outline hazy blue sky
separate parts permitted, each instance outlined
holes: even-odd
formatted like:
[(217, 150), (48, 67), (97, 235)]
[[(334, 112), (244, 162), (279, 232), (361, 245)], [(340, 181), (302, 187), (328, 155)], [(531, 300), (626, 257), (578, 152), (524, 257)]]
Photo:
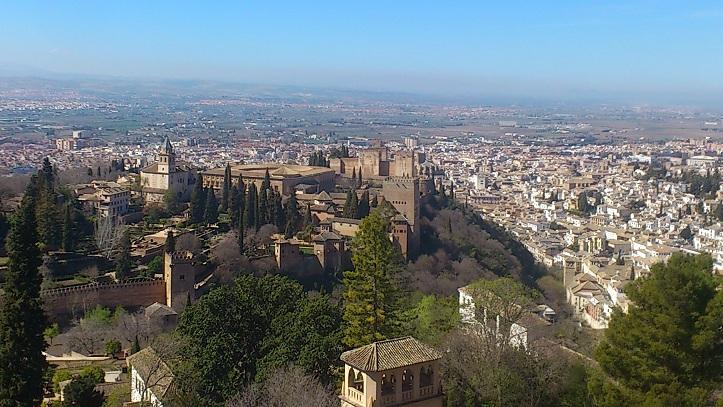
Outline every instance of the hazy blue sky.
[(83, 73), (135, 77), (212, 79), (268, 83), (429, 92), (441, 94), (563, 96), (587, 94), (636, 95), (689, 98), (717, 98), (723, 93), (723, 4), (719, 1), (441, 1), (241, 1), (23, 1), (4, 1), (0, 6), (0, 68), (31, 72), (35, 68), (64, 73)]

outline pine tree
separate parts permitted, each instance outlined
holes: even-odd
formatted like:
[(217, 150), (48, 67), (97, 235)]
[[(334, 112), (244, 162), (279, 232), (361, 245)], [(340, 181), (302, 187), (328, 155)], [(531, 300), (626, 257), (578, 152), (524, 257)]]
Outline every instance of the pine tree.
[(205, 201), (207, 193), (203, 187), (203, 182), (201, 173), (199, 174), (195, 184), (192, 192), (190, 205), (191, 213), (191, 222), (195, 224), (203, 222), (204, 218), (206, 202)]
[(204, 215), (204, 219), (207, 225), (214, 224), (218, 222), (218, 213), (219, 205), (212, 187), (208, 189), (206, 199), (206, 206)]
[[(48, 365), (42, 353), (46, 346), (43, 333), (47, 324), (40, 296), (40, 290), (42, 278), (38, 270), (42, 262), (41, 255), (37, 245), (38, 241), (35, 216), (35, 198), (32, 193), (26, 195), (12, 220), (7, 245), (9, 259), (3, 287), (3, 297), (0, 303), (0, 404), (9, 406), (23, 406), (40, 405), (43, 394), (43, 377)], [(3, 404), (3, 401), (12, 401), (8, 404)]]
[(171, 253), (175, 252), (176, 245), (176, 241), (173, 230), (168, 230), (165, 245), (165, 252)]
[(359, 202), (358, 207), (357, 214), (359, 219), (362, 219), (369, 215), (370, 211), (369, 191), (365, 190)]
[(344, 273), (344, 320), (346, 324), (343, 342), (350, 347), (355, 347), (391, 337), (396, 333), (398, 298), (394, 282), (396, 273), (399, 267), (399, 254), (388, 237), (388, 224), (378, 211), (374, 211), (361, 222), (358, 232), (352, 242), (353, 261), (354, 269)]
[(116, 266), (115, 271), (117, 280), (122, 280), (128, 277), (129, 274), (132, 267), (131, 254), (131, 244), (129, 231), (127, 228), (123, 233), (119, 242), (116, 257)]
[(255, 227), (256, 223), (256, 218), (257, 197), (257, 189), (255, 183), (251, 182), (248, 188), (247, 199), (245, 208), (246, 214), (245, 224), (247, 228)]
[(231, 171), (230, 164), (227, 163), (225, 169), (224, 175), (222, 192), (221, 209), (224, 213), (228, 210), (230, 197), (231, 181)]

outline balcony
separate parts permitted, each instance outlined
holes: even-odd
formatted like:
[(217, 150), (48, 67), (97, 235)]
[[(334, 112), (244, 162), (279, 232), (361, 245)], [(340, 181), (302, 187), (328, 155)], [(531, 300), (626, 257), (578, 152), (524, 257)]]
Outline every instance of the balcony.
[(434, 385), (428, 385), (430, 386), (420, 387), (419, 390), (419, 397), (422, 398), (429, 397), (435, 395), (434, 389)]
[(347, 390), (346, 395), (349, 400), (354, 402), (361, 406), (365, 405), (365, 398), (364, 393), (357, 390), (351, 387), (349, 387), (345, 390)]
[(388, 395), (382, 395), (381, 400), (380, 406), (388, 406), (396, 404), (396, 396), (395, 394), (392, 394)]

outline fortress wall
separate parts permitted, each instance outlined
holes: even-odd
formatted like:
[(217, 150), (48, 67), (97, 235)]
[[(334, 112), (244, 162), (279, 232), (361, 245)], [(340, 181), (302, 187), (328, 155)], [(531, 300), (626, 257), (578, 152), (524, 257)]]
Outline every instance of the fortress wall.
[(47, 290), (40, 293), (44, 303), (45, 310), (51, 318), (69, 314), (76, 315), (82, 315), (85, 311), (98, 305), (113, 308), (119, 305), (126, 307), (147, 306), (155, 302), (165, 303), (165, 282), (161, 280), (145, 280), (141, 281), (129, 281), (116, 283), (102, 284), (93, 283), (81, 286)]

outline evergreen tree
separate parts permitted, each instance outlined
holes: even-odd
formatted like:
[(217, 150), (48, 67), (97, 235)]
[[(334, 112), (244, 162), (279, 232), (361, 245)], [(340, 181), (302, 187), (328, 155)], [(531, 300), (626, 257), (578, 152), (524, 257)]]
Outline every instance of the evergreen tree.
[(357, 194), (356, 191), (352, 191), (351, 201), (351, 205), (349, 211), (350, 214), (352, 218), (359, 219), (358, 207), (359, 205), (359, 199)]
[(255, 227), (257, 220), (256, 221), (257, 196), (257, 189), (255, 183), (252, 182), (248, 187), (247, 199), (246, 203), (245, 208), (246, 215), (245, 224), (247, 228)]
[(219, 205), (212, 187), (208, 189), (206, 199), (206, 206), (204, 215), (204, 219), (207, 225), (214, 224), (218, 222), (218, 214)]
[(258, 206), (259, 210), (257, 215), (259, 227), (268, 223), (269, 223), (269, 198), (268, 194), (269, 190), (263, 187), (260, 191), (258, 202)]
[(37, 244), (38, 240), (34, 210), (35, 202), (32, 193), (23, 198), (21, 205), (13, 217), (7, 243), (8, 260), (8, 268), (4, 275), (3, 297), (0, 303), (0, 405), (15, 406), (27, 406), (40, 405), (43, 394), (43, 378), (47, 365), (43, 352), (46, 346), (43, 333), (47, 325), (40, 295), (42, 277), (38, 270), (42, 263), (41, 255)]
[(350, 190), (351, 191), (347, 191), (347, 194), (345, 202), (342, 213), (342, 217), (347, 218), (353, 218), (354, 216), (352, 212), (351, 213), (352, 205), (352, 196), (354, 193)]
[(723, 203), (719, 203), (716, 208), (716, 216), (718, 220), (719, 221), (723, 221)]
[(230, 164), (227, 163), (225, 169), (224, 175), (222, 192), (221, 209), (224, 212), (228, 211), (230, 197), (231, 183), (231, 171)]
[(237, 226), (239, 219), (239, 207), (240, 209), (239, 200), (239, 196), (238, 189), (235, 184), (231, 188), (229, 195), (230, 195), (229, 200), (229, 209), (228, 211), (230, 216), (231, 222), (231, 226), (235, 228)]
[(371, 208), (375, 208), (377, 207), (379, 203), (378, 200), (378, 196), (376, 195), (375, 194), (370, 203), (370, 211), (371, 209)]
[(206, 204), (205, 200), (207, 194), (203, 186), (202, 174), (199, 174), (195, 184), (192, 192), (190, 205), (191, 215), (191, 222), (195, 224), (203, 222), (204, 218)]
[(361, 187), (363, 183), (362, 174), (362, 167), (359, 168), (358, 177), (358, 186), (356, 187)]
[(295, 194), (291, 194), (287, 201), (286, 214), (287, 224), (285, 230), (285, 234), (287, 238), (292, 236), (299, 231), (300, 215), (298, 206), (298, 202), (296, 198)]
[(132, 344), (130, 351), (131, 354), (134, 354), (140, 351), (141, 349), (140, 347), (138, 335), (136, 335)]
[(99, 165), (97, 168), (96, 176), (99, 178), (101, 177), (101, 169)]
[(176, 246), (176, 241), (173, 230), (168, 230), (165, 245), (165, 252), (171, 253), (175, 252)]
[(104, 400), (103, 394), (95, 390), (96, 383), (91, 376), (82, 376), (74, 378), (67, 385), (63, 391), (64, 399), (62, 406), (65, 407), (102, 407)]
[(358, 207), (357, 214), (359, 219), (362, 219), (369, 215), (370, 211), (369, 191), (365, 190), (359, 202)]
[(357, 184), (356, 168), (353, 168), (352, 173), (352, 188), (356, 188)]
[(62, 236), (62, 226), (56, 200), (57, 200), (55, 188), (55, 177), (54, 170), (47, 156), (43, 162), (42, 169), (38, 172), (37, 181), (37, 187), (33, 188), (38, 197), (35, 200), (35, 209), (36, 221), (40, 242), (50, 248), (57, 247)]
[(666, 263), (660, 263), (653, 266), (649, 277), (636, 280), (625, 287), (632, 304), (626, 314), (616, 309), (605, 333), (605, 337), (595, 352), (595, 357), (603, 371), (613, 379), (597, 389), (602, 393), (600, 399), (620, 398), (619, 405), (682, 406), (706, 405), (712, 391), (720, 388), (720, 379), (723, 372), (723, 347), (721, 343), (721, 324), (723, 320), (723, 292), (716, 289), (717, 283), (711, 272), (712, 260), (709, 255), (690, 256), (675, 253)]
[(93, 172), (92, 168), (89, 167), (87, 170), (87, 174), (90, 178), (91, 177), (93, 176)]
[(308, 225), (313, 225), (313, 216), (311, 212), (310, 205), (311, 204), (307, 204), (306, 207), (303, 223), (305, 227), (310, 226)]
[(65, 206), (63, 226), (62, 245), (63, 251), (70, 252), (74, 250), (75, 239), (74, 232), (74, 223), (72, 213), (73, 209), (69, 202)]
[(286, 224), (286, 218), (285, 213), (282, 202), (282, 197), (280, 193), (275, 194), (274, 205), (275, 211), (274, 209), (275, 216), (274, 223), (280, 231), (284, 229)]
[(118, 245), (116, 257), (116, 266), (115, 271), (117, 280), (121, 280), (126, 279), (132, 268), (131, 253), (131, 244), (129, 230), (125, 228)]
[(261, 185), (261, 190), (269, 190), (271, 187), (270, 174), (268, 168), (267, 168), (265, 172), (264, 178)]
[(397, 293), (395, 286), (395, 275), (398, 270), (400, 256), (388, 236), (388, 224), (378, 211), (374, 211), (361, 222), (358, 232), (352, 242), (353, 261), (354, 269), (344, 273), (344, 316), (345, 326), (343, 342), (350, 347), (355, 347), (391, 337), (396, 334), (398, 304)]

